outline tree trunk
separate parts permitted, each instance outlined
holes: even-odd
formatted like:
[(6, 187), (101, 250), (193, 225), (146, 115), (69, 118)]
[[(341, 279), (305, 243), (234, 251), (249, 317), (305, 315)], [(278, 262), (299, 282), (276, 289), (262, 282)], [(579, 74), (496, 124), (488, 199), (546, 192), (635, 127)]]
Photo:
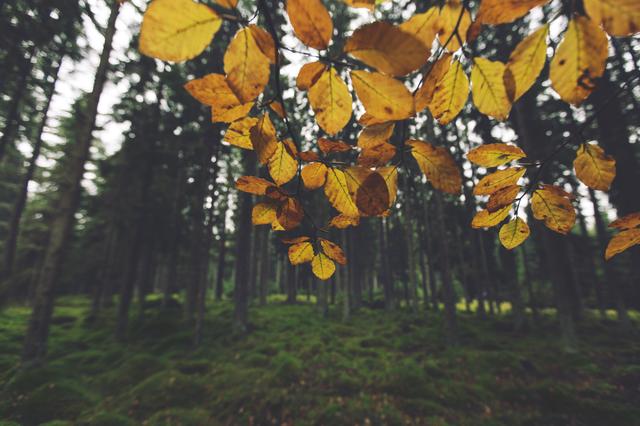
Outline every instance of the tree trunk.
[(436, 193), (436, 213), (439, 231), (441, 268), (442, 273), (444, 308), (445, 306), (445, 332), (448, 346), (456, 346), (458, 341), (457, 334), (456, 300), (451, 271), (449, 252), (449, 244), (444, 217), (444, 210), (442, 196), (440, 193)]
[(226, 227), (224, 223), (222, 223), (220, 233), (221, 233), (220, 237), (218, 253), (216, 280), (215, 295), (216, 300), (221, 301), (224, 293), (224, 282), (226, 259)]
[(55, 293), (55, 286), (57, 282), (64, 254), (79, 201), (81, 190), (81, 182), (84, 171), (85, 164), (88, 159), (97, 112), (98, 105), (105, 83), (109, 66), (109, 58), (112, 48), (112, 43), (116, 28), (115, 24), (120, 8), (120, 2), (113, 1), (109, 18), (105, 33), (105, 39), (99, 65), (95, 77), (93, 88), (87, 107), (84, 119), (78, 133), (78, 139), (69, 166), (69, 186), (63, 189), (58, 202), (55, 216), (51, 225), (50, 235), (37, 285), (34, 307), (30, 318), (25, 340), (22, 358), (25, 363), (29, 364), (43, 359), (46, 353), (48, 337)]
[(5, 242), (3, 263), (2, 278), (9, 277), (13, 270), (14, 262), (22, 215), (27, 201), (29, 183), (33, 178), (37, 165), (37, 161), (40, 155), (43, 143), (42, 137), (46, 126), (50, 105), (55, 92), (55, 87), (59, 76), (59, 72), (63, 57), (61, 56), (56, 64), (47, 75), (54, 75), (54, 80), (49, 86), (46, 94), (47, 99), (42, 110), (42, 116), (40, 124), (38, 128), (32, 153), (27, 170), (24, 176), (15, 202), (13, 208), (10, 221), (8, 225), (8, 234)]

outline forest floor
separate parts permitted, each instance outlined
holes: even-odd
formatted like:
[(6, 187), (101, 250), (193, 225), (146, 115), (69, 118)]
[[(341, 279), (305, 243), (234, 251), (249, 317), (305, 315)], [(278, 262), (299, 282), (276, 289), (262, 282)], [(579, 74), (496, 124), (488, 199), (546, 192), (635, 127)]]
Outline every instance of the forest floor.
[(193, 350), (191, 329), (177, 310), (150, 307), (132, 321), (128, 344), (122, 345), (113, 340), (114, 312), (108, 312), (96, 323), (89, 325), (84, 321), (88, 306), (87, 299), (66, 297), (59, 299), (50, 340), (48, 365), (29, 371), (16, 370), (29, 309), (15, 306), (0, 313), (0, 420), (0, 425), (196, 425), (602, 425), (638, 425), (640, 421), (640, 339), (623, 335), (612, 321), (585, 320), (579, 327), (579, 352), (572, 354), (562, 353), (556, 324), (549, 316), (527, 331), (515, 333), (507, 316), (483, 320), (461, 312), (459, 322), (461, 346), (446, 349), (439, 315), (362, 309), (346, 324), (340, 320), (338, 307), (331, 311), (328, 319), (323, 319), (315, 306), (302, 303), (291, 307), (277, 302), (251, 310), (252, 329), (248, 337), (235, 334), (231, 328), (232, 306), (226, 302), (215, 304), (207, 319), (205, 340), (200, 349)]

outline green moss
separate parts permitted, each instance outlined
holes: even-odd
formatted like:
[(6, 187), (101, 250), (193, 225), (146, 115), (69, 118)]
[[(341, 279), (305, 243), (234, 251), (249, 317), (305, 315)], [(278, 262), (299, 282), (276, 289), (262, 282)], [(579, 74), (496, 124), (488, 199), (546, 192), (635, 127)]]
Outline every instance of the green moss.
[(153, 426), (196, 426), (207, 425), (214, 426), (218, 424), (205, 410), (199, 409), (193, 409), (189, 410), (181, 409), (168, 409), (156, 413), (144, 422), (146, 425)]
[(82, 418), (77, 423), (78, 426), (130, 426), (136, 424), (126, 416), (114, 413), (102, 411)]
[(98, 382), (102, 388), (111, 393), (121, 391), (121, 389), (134, 385), (145, 379), (153, 374), (166, 368), (168, 363), (161, 358), (146, 354), (136, 354), (126, 359), (123, 363), (115, 368), (110, 369), (105, 373), (99, 376)]
[(301, 360), (290, 353), (284, 352), (279, 352), (271, 361), (271, 366), (273, 370), (274, 377), (279, 381), (283, 383), (288, 383), (295, 382), (299, 377), (303, 369), (303, 364)]

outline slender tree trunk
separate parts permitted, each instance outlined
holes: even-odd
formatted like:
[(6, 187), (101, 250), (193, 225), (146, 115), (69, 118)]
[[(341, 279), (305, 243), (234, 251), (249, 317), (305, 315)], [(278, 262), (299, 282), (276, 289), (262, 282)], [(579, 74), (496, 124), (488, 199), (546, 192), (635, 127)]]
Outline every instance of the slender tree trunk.
[(537, 323), (539, 320), (539, 314), (537, 300), (533, 287), (533, 278), (531, 273), (530, 260), (526, 249), (526, 245), (522, 245), (521, 250), (524, 268), (525, 278), (525, 282), (528, 294), (529, 302), (529, 306), (532, 312), (533, 320)]
[(51, 231), (37, 285), (34, 307), (30, 318), (26, 335), (22, 357), (23, 361), (27, 364), (42, 360), (46, 354), (50, 323), (52, 315), (55, 290), (64, 254), (79, 201), (81, 190), (81, 181), (89, 154), (98, 105), (105, 83), (109, 66), (109, 58), (112, 48), (112, 43), (116, 28), (116, 21), (120, 7), (120, 2), (112, 1), (110, 16), (105, 32), (105, 39), (99, 65), (95, 77), (93, 88), (83, 121), (69, 166), (69, 186), (62, 190), (53, 221), (51, 225)]
[(444, 210), (442, 196), (440, 193), (436, 193), (436, 213), (440, 238), (440, 245), (441, 267), (443, 279), (443, 294), (445, 310), (445, 330), (448, 345), (452, 346), (457, 345), (458, 338), (457, 337), (456, 300), (455, 291), (453, 287), (453, 281), (451, 271), (449, 251), (449, 244), (444, 217)]
[(42, 137), (46, 126), (50, 105), (55, 92), (55, 87), (59, 76), (59, 72), (63, 57), (61, 56), (55, 66), (51, 69), (49, 75), (54, 75), (54, 80), (49, 86), (46, 95), (47, 99), (43, 108), (41, 121), (36, 136), (31, 157), (14, 204), (8, 228), (8, 233), (4, 247), (3, 270), (2, 276), (6, 278), (10, 276), (13, 270), (14, 262), (22, 215), (27, 201), (29, 183), (33, 178), (37, 165), (37, 161), (40, 156), (43, 143)]
[[(251, 261), (250, 257), (251, 243), (251, 233), (252, 221), (251, 217), (252, 205), (252, 199), (251, 195), (243, 192), (238, 195), (238, 216), (236, 236), (236, 254), (234, 298), (235, 304), (235, 314), (234, 312), (235, 327), (239, 332), (243, 333), (247, 332), (248, 322), (249, 294), (249, 289), (250, 279), (248, 266)], [(245, 172), (251, 175), (255, 168), (255, 159), (252, 157), (253, 153), (243, 152), (243, 160)]]
[(32, 61), (35, 51), (35, 46), (31, 46), (28, 51), (23, 63), (18, 74), (18, 78), (16, 82), (16, 89), (12, 97), (8, 107), (8, 112), (5, 126), (0, 142), (0, 162), (2, 161), (8, 149), (9, 144), (13, 142), (20, 125), (20, 115), (22, 99), (27, 89), (29, 79), (33, 66)]
[(226, 259), (226, 227), (224, 221), (221, 225), (221, 233), (220, 237), (218, 253), (216, 286), (215, 289), (215, 297), (218, 301), (222, 300), (224, 292), (224, 282)]

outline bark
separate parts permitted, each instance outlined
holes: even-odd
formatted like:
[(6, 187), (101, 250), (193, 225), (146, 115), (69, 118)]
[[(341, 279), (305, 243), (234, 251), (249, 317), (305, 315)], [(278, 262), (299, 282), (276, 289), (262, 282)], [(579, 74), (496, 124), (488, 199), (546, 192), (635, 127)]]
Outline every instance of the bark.
[(502, 248), (501, 247), (500, 252), (503, 270), (503, 281), (509, 284), (510, 300), (512, 307), (512, 311), (514, 323), (514, 329), (519, 332), (525, 324), (525, 316), (523, 303), (518, 281), (517, 266), (515, 253)]
[(442, 273), (443, 293), (445, 312), (445, 332), (448, 346), (456, 346), (458, 341), (457, 332), (456, 305), (456, 299), (451, 270), (449, 249), (449, 245), (444, 218), (444, 210), (442, 196), (440, 193), (436, 193), (436, 209), (437, 225), (439, 232), (441, 268)]
[(34, 307), (30, 318), (26, 335), (22, 357), (26, 365), (43, 359), (46, 353), (48, 336), (53, 309), (55, 290), (63, 258), (78, 205), (81, 192), (81, 182), (86, 162), (89, 156), (98, 105), (105, 83), (109, 66), (109, 58), (112, 48), (112, 43), (116, 28), (115, 24), (120, 8), (120, 2), (112, 1), (110, 14), (105, 32), (105, 40), (95, 78), (92, 92), (90, 96), (83, 122), (79, 131), (73, 154), (70, 160), (68, 173), (70, 185), (62, 190), (58, 202), (55, 216), (52, 221), (50, 235), (37, 285)]
[(8, 234), (5, 241), (2, 277), (6, 278), (10, 276), (13, 270), (21, 219), (26, 204), (28, 193), (28, 186), (34, 176), (43, 143), (42, 137), (46, 126), (50, 105), (55, 92), (55, 87), (59, 76), (59, 72), (63, 57), (60, 57), (56, 65), (46, 74), (54, 76), (54, 79), (47, 89), (45, 105), (43, 106), (41, 121), (37, 131), (32, 153), (26, 172), (22, 180), (18, 194), (12, 210), (10, 221), (8, 225)]
[(395, 305), (392, 277), (390, 271), (389, 253), (388, 234), (388, 222), (387, 218), (383, 218), (379, 223), (379, 233), (381, 253), (381, 260), (380, 264), (381, 278), (383, 285), (385, 308), (388, 312), (394, 309)]
[(224, 283), (226, 260), (226, 227), (224, 223), (221, 226), (221, 234), (219, 244), (217, 266), (215, 294), (215, 298), (219, 301), (222, 300), (224, 292)]
[[(252, 221), (251, 217), (252, 203), (252, 196), (243, 192), (238, 195), (238, 214), (236, 238), (236, 254), (235, 277), (234, 300), (235, 304), (234, 321), (234, 326), (240, 333), (246, 333), (248, 326), (249, 290), (250, 279), (249, 272), (250, 257), (251, 243), (251, 233)], [(245, 151), (243, 153), (243, 161), (245, 174), (251, 175), (255, 168), (255, 160), (252, 153)]]

